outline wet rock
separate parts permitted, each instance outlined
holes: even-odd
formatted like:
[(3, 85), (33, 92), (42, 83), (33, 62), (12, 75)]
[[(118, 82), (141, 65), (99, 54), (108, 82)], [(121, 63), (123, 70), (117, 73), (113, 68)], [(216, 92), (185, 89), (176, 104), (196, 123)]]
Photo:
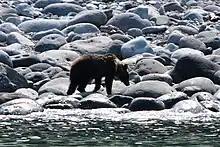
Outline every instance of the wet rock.
[(166, 74), (155, 73), (151, 73), (146, 75), (145, 74), (142, 78), (142, 81), (154, 80), (161, 81), (168, 83), (170, 85), (172, 85), (172, 77), (170, 75)]
[(50, 80), (50, 81), (46, 83), (42, 86), (40, 88), (38, 91), (38, 94), (46, 93), (47, 92), (51, 92), (58, 95), (66, 95), (66, 93), (68, 89), (69, 82), (69, 78), (58, 78), (56, 79)]
[(117, 27), (124, 32), (126, 32), (131, 28), (137, 28), (141, 29), (148, 26), (151, 26), (151, 23), (147, 20), (140, 19), (142, 18), (136, 14), (132, 13), (121, 13), (121, 14), (113, 16), (106, 24), (107, 25), (112, 25)]
[(143, 111), (146, 110), (144, 111), (148, 110), (146, 111), (153, 110), (162, 110), (166, 107), (165, 106), (163, 102), (159, 100), (154, 98), (143, 97), (139, 97), (134, 99), (133, 99), (130, 104), (128, 108), (129, 110), (134, 111)]
[(51, 29), (55, 29), (55, 28), (60, 30), (64, 28), (67, 24), (67, 21), (66, 20), (62, 20), (48, 19), (33, 19), (35, 20), (30, 20), (23, 22), (22, 23), (18, 25), (18, 29), (19, 28), (26, 33), (32, 32), (36, 32), (45, 31)]
[(11, 59), (9, 55), (5, 52), (1, 50), (0, 51), (0, 62), (5, 64), (9, 66), (9, 67), (13, 67), (13, 64)]
[(105, 24), (107, 20), (107, 17), (103, 11), (97, 10), (87, 10), (83, 11), (79, 13), (76, 14), (73, 19), (72, 18), (68, 24), (68, 26), (73, 25), (80, 23), (90, 23), (96, 25), (97, 27), (101, 27), (100, 26)]
[(31, 40), (24, 36), (19, 33), (15, 32), (12, 32), (8, 34), (7, 41), (8, 44), (18, 43), (22, 45), (34, 46), (34, 44)]
[(94, 24), (88, 23), (78, 23), (74, 25), (71, 25), (62, 30), (63, 33), (67, 35), (68, 34), (71, 32), (73, 32), (77, 34), (92, 33), (100, 33), (100, 31)]
[(177, 91), (180, 91), (186, 87), (191, 86), (195, 86), (200, 87), (203, 91), (208, 92), (212, 94), (214, 94), (217, 90), (214, 84), (210, 79), (203, 77), (194, 77), (196, 78), (191, 78), (180, 83), (174, 86)]
[(125, 42), (121, 48), (121, 51), (123, 58), (127, 58), (135, 55), (138, 54), (145, 53), (143, 52), (149, 53), (153, 53), (153, 51), (151, 47), (149, 45), (146, 39), (142, 36), (135, 38), (131, 40), (126, 43)]
[(108, 48), (110, 47), (112, 43), (112, 39), (106, 36), (96, 36), (98, 37), (94, 37), (84, 40), (78, 40), (68, 43), (64, 45), (59, 48), (61, 50), (70, 50), (75, 51), (82, 54), (89, 53), (97, 53), (101, 54), (106, 53)]
[(36, 55), (32, 54), (20, 54), (12, 56), (11, 57), (13, 63), (13, 66), (14, 68), (19, 67), (26, 67), (30, 66), (34, 64), (41, 63), (41, 59)]
[(146, 59), (144, 58), (138, 61), (137, 62), (135, 66), (135, 70), (138, 74), (142, 76), (150, 73), (158, 73), (162, 74), (166, 72), (167, 70), (165, 66), (158, 61), (153, 59)]
[(138, 83), (134, 85), (129, 86), (126, 91), (125, 91), (123, 95), (128, 96), (135, 97), (133, 98), (140, 97), (151, 97), (155, 98), (165, 94), (170, 93), (176, 91), (175, 89), (166, 83), (165, 82), (155, 81), (151, 80), (153, 81), (143, 81)]
[(43, 108), (35, 101), (31, 99), (25, 98), (21, 98), (13, 100), (12, 100), (0, 105), (0, 114), (7, 115), (25, 115), (29, 114), (33, 112), (39, 112), (43, 111)]
[(208, 111), (198, 102), (193, 100), (183, 100), (179, 102), (173, 106), (172, 111), (179, 113), (190, 112), (194, 114), (203, 113)]
[(201, 56), (191, 55), (187, 55), (189, 56), (185, 56), (179, 59), (175, 65), (174, 69), (169, 72), (169, 76), (170, 74), (172, 78), (174, 83), (178, 83), (185, 80), (196, 77), (206, 77), (210, 79), (215, 83), (219, 83), (219, 77), (217, 74), (215, 77), (215, 73), (220, 69), (220, 66), (208, 60)]
[(158, 100), (162, 101), (165, 105), (165, 108), (168, 109), (172, 108), (175, 104), (183, 100), (187, 100), (189, 99), (187, 95), (185, 93), (181, 92), (171, 92), (173, 93), (165, 94), (157, 98), (157, 100)]
[(80, 101), (81, 105), (80, 108), (85, 109), (90, 109), (105, 108), (114, 108), (118, 107), (105, 96), (101, 94), (97, 93), (93, 93), (95, 94), (91, 94), (81, 100)]
[(54, 15), (60, 16), (64, 16), (71, 12), (78, 13), (86, 9), (78, 5), (69, 3), (53, 3), (55, 4), (51, 4), (45, 7), (43, 11), (43, 12), (47, 14), (48, 13), (50, 13)]
[(63, 45), (67, 43), (66, 39), (61, 35), (57, 34), (50, 34), (48, 35), (47, 35), (41, 38), (37, 43), (35, 47), (35, 51), (42, 52), (50, 50), (56, 50), (58, 49)]
[(133, 99), (133, 98), (129, 96), (118, 95), (114, 95), (110, 97), (109, 100), (113, 102), (113, 103), (117, 105), (117, 107), (121, 107), (126, 104), (130, 104), (130, 103)]
[(56, 29), (48, 29), (50, 30), (42, 31), (38, 32), (33, 35), (32, 38), (34, 40), (39, 40), (45, 36), (52, 34), (58, 34), (64, 36), (65, 36), (60, 30)]

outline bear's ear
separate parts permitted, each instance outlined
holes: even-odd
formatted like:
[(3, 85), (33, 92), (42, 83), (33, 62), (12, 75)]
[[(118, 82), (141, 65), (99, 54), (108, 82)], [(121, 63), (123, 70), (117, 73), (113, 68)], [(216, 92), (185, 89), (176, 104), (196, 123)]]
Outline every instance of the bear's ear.
[(123, 64), (123, 70), (127, 70), (128, 66), (127, 64)]

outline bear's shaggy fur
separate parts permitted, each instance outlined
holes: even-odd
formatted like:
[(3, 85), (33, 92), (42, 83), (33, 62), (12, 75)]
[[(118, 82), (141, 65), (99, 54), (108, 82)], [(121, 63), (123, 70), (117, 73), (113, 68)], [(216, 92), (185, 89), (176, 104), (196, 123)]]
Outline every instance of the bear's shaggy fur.
[(68, 89), (67, 94), (70, 95), (76, 91), (76, 87), (79, 92), (85, 92), (85, 88), (88, 83), (93, 79), (95, 79), (95, 85), (94, 92), (100, 89), (102, 76), (103, 77), (105, 77), (105, 82), (107, 94), (111, 94), (112, 90), (112, 85), (114, 77), (116, 77), (120, 79), (127, 87), (129, 84), (129, 75), (127, 69), (127, 65), (122, 63), (117, 57), (113, 54), (108, 53), (103, 55), (97, 54), (86, 54), (81, 56), (74, 60), (70, 70), (70, 84)]

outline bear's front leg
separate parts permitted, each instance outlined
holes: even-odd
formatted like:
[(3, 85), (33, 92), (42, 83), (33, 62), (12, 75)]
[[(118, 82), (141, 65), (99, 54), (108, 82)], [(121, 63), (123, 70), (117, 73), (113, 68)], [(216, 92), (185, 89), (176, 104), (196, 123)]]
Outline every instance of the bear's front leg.
[(85, 89), (88, 83), (89, 83), (89, 79), (85, 79), (81, 80), (81, 81), (77, 89), (80, 93), (85, 92), (86, 92)]
[(101, 85), (101, 81), (102, 77), (98, 77), (100, 78), (95, 78), (95, 87), (93, 91), (94, 92), (98, 91), (100, 89)]
[(110, 95), (112, 92), (112, 85), (114, 77), (110, 76), (109, 76), (105, 78), (106, 90), (108, 95)]
[(74, 93), (76, 89), (77, 85), (75, 84), (70, 83), (67, 93), (67, 95), (70, 95)]

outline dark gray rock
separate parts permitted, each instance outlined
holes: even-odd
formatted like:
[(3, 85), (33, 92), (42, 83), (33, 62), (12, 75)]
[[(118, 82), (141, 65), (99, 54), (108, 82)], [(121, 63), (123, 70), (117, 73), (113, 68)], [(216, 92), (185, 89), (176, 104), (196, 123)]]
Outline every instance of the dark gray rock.
[(45, 73), (41, 72), (30, 72), (28, 73), (24, 76), (26, 79), (35, 83), (48, 78), (50, 77)]
[(163, 5), (165, 12), (171, 11), (175, 11), (182, 12), (186, 10), (178, 3), (176, 2), (170, 2), (168, 3), (167, 3)]
[(151, 81), (143, 81), (138, 83), (134, 85), (129, 86), (126, 91), (125, 91), (123, 95), (128, 96), (135, 97), (133, 98), (140, 97), (151, 97), (156, 98), (162, 95), (176, 91), (175, 89), (168, 84), (164, 82), (157, 81), (153, 81), (153, 80)]
[(43, 11), (43, 12), (47, 14), (48, 13), (50, 13), (54, 15), (61, 16), (65, 16), (69, 13), (71, 12), (78, 13), (86, 9), (84, 8), (79, 5), (68, 3), (53, 3), (55, 4), (51, 4), (45, 7)]
[(31, 40), (17, 32), (12, 32), (8, 34), (7, 39), (7, 44), (11, 44), (18, 43), (22, 45), (34, 46), (34, 44)]
[(168, 37), (167, 42), (168, 43), (173, 43), (177, 45), (179, 45), (179, 42), (181, 38), (185, 36), (183, 33), (177, 30), (176, 30), (172, 32), (171, 32)]
[(162, 101), (165, 105), (165, 108), (168, 109), (172, 108), (175, 104), (183, 100), (187, 100), (189, 99), (187, 95), (185, 93), (181, 92), (171, 92), (173, 93), (165, 94), (157, 98), (157, 100), (158, 100)]
[(37, 72), (42, 72), (42, 71), (47, 69), (53, 66), (49, 65), (51, 64), (45, 63), (36, 63), (38, 64), (34, 64), (28, 67), (32, 70), (30, 71)]
[(110, 97), (109, 100), (113, 102), (113, 103), (117, 105), (117, 107), (121, 107), (126, 104), (130, 104), (130, 103), (133, 99), (133, 98), (129, 96), (118, 95), (114, 95)]
[(34, 64), (41, 63), (41, 59), (36, 55), (32, 54), (19, 54), (17, 55), (11, 56), (11, 58), (13, 65), (14, 68), (19, 67), (26, 67), (30, 66)]
[(131, 28), (139, 28), (141, 29), (148, 26), (152, 26), (151, 25), (150, 21), (141, 19), (141, 17), (136, 14), (132, 13), (123, 13), (116, 15), (111, 18), (106, 24), (107, 25), (112, 25), (117, 27), (124, 32), (126, 32)]
[(0, 62), (5, 64), (9, 66), (9, 67), (13, 67), (13, 64), (11, 59), (9, 55), (5, 52), (1, 50), (0, 51)]
[(39, 40), (45, 36), (52, 34), (58, 34), (64, 36), (65, 36), (62, 31), (59, 30), (55, 28), (56, 29), (50, 29), (45, 31), (41, 31), (34, 34), (32, 37), (33, 40)]
[(163, 102), (159, 100), (154, 98), (143, 97), (139, 97), (134, 99), (133, 99), (130, 104), (128, 108), (129, 110), (134, 111), (142, 111), (146, 110), (144, 111), (149, 110), (147, 111), (152, 110), (162, 110), (166, 107), (165, 106)]
[(131, 28), (127, 31), (128, 35), (129, 35), (133, 37), (136, 37), (144, 35), (143, 34), (142, 30), (138, 28)]
[(110, 35), (110, 38), (113, 40), (119, 40), (124, 42), (125, 43), (131, 40), (131, 38), (129, 38), (129, 36), (117, 33), (116, 33), (112, 35)]
[(68, 26), (80, 23), (90, 23), (96, 25), (97, 27), (101, 27), (100, 26), (105, 24), (107, 20), (107, 17), (103, 11), (97, 10), (87, 10), (83, 11), (79, 13), (76, 14), (73, 19), (72, 18), (68, 24)]
[(7, 36), (4, 32), (0, 31), (0, 42), (6, 42), (7, 38)]
[(147, 35), (148, 34), (160, 34), (164, 33), (167, 29), (167, 27), (165, 26), (147, 26), (149, 27), (144, 27), (142, 30), (143, 34)]
[(117, 108), (117, 106), (105, 96), (101, 94), (97, 93), (93, 93), (95, 94), (91, 94), (81, 100), (80, 101), (81, 105), (80, 108), (85, 109), (90, 109), (105, 108)]

